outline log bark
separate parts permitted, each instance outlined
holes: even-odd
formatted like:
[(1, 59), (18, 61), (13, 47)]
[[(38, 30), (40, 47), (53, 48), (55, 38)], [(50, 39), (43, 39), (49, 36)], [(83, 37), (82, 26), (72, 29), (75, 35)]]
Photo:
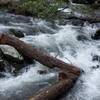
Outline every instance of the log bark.
[(54, 57), (46, 54), (43, 52), (42, 52), (36, 48), (33, 47), (28, 44), (27, 44), (24, 42), (20, 40), (16, 37), (9, 35), (5, 34), (1, 34), (0, 37), (0, 44), (6, 44), (14, 47), (21, 53), (23, 53), (21, 54), (31, 59), (34, 59), (44, 65), (50, 67), (48, 68), (52, 68), (56, 67), (69, 73), (72, 73), (78, 76), (79, 76), (80, 72), (80, 69), (76, 67), (73, 65), (68, 64), (62, 61), (61, 60)]
[(39, 92), (41, 93), (39, 93), (30, 99), (31, 100), (58, 100), (59, 97), (63, 95), (61, 94), (65, 94), (64, 93), (69, 91), (72, 87), (73, 85), (73, 81), (69, 79), (66, 79), (62, 80), (54, 85), (49, 87), (50, 88), (44, 89), (41, 91)]
[(58, 82), (55, 84), (47, 88), (45, 88), (43, 89), (30, 99), (31, 100), (57, 100), (62, 97), (65, 93), (69, 92), (69, 90), (73, 87), (74, 83), (75, 85), (76, 79), (79, 77), (74, 75), (73, 79), (68, 76), (67, 73), (63, 72), (60, 72), (58, 78)]
[(58, 100), (59, 97), (63, 95), (61, 94), (68, 92), (73, 86), (75, 82), (80, 74), (80, 69), (72, 65), (66, 63), (62, 61), (61, 60), (46, 54), (43, 52), (42, 52), (36, 48), (35, 48), (13, 36), (5, 34), (1, 34), (0, 37), (0, 44), (5, 44), (10, 45), (14, 47), (23, 55), (31, 59), (34, 59), (39, 62), (46, 66), (50, 67), (48, 68), (52, 68), (56, 67), (62, 70), (64, 73), (61, 72), (59, 75), (59, 81), (55, 84), (45, 89), (44, 89), (41, 91), (31, 99), (29, 100)]

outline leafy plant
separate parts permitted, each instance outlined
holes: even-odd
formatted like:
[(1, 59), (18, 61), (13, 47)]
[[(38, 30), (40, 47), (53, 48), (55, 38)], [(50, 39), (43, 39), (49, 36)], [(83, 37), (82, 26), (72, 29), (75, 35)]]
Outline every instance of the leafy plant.
[(19, 9), (24, 12), (29, 12), (30, 13), (35, 17), (41, 18), (44, 19), (51, 21), (57, 19), (58, 18), (57, 14), (58, 16), (58, 8), (60, 7), (64, 4), (68, 2), (68, 0), (23, 0), (17, 7), (17, 9)]

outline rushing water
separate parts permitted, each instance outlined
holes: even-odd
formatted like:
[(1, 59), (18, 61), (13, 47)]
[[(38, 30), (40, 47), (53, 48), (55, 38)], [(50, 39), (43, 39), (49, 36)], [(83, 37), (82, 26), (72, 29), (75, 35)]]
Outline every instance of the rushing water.
[[(88, 22), (84, 22), (84, 26), (75, 26), (69, 23), (63, 26), (56, 25), (58, 26), (55, 27), (51, 25), (51, 24), (44, 21), (39, 20), (35, 19), (34, 20), (30, 17), (21, 16), (0, 12), (0, 31), (1, 33), (8, 32), (11, 28), (20, 30), (24, 32), (25, 36), (25, 37), (20, 39), (24, 41), (31, 44), (44, 50), (48, 53), (48, 52), (52, 55), (68, 63), (71, 63), (82, 69), (84, 71), (75, 85), (68, 95), (61, 99), (64, 100), (100, 100), (100, 72), (100, 68), (96, 66), (100, 66), (100, 62), (98, 61), (94, 61), (92, 60), (94, 55), (96, 55), (100, 56), (100, 41), (92, 40), (90, 35), (94, 34), (97, 29), (100, 28), (100, 24), (99, 23), (95, 24), (89, 24)], [(34, 64), (28, 66), (28, 70), (23, 69), (23, 73), (19, 75), (16, 77), (11, 76), (3, 78), (0, 79), (0, 100), (28, 100), (28, 98), (41, 88), (48, 85), (54, 80), (57, 75), (57, 73), (53, 71), (49, 71), (46, 75), (39, 75), (37, 72), (38, 69), (44, 69), (49, 70), (44, 66), (38, 63)], [(84, 35), (85, 39), (80, 39), (82, 40), (77, 39), (78, 35), (79, 37), (80, 35)], [(6, 76), (10, 75), (6, 72)]]

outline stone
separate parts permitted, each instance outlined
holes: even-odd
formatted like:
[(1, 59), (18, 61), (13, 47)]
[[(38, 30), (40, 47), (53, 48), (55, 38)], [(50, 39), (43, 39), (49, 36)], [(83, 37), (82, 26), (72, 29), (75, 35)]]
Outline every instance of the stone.
[(24, 35), (22, 31), (20, 30), (13, 29), (9, 29), (9, 34), (11, 34), (19, 38), (25, 37), (24, 36)]
[(3, 53), (5, 58), (10, 61), (19, 62), (23, 62), (24, 59), (22, 55), (18, 53), (18, 51), (14, 48), (10, 46), (6, 45), (0, 45), (0, 49), (1, 49)]
[(92, 61), (96, 61), (100, 62), (100, 56), (96, 55), (94, 55), (92, 59)]
[(77, 26), (83, 26), (84, 25), (84, 21), (77, 19), (72, 19), (71, 22), (72, 25)]
[(86, 36), (82, 35), (78, 35), (77, 38), (78, 41), (83, 41), (83, 42), (88, 40), (88, 38)]
[(100, 68), (100, 66), (98, 65), (90, 67), (93, 69), (96, 69)]
[(41, 75), (47, 74), (47, 70), (38, 70), (37, 72)]
[(90, 37), (95, 40), (100, 40), (100, 29), (98, 29), (95, 34)]
[(5, 67), (3, 60), (0, 60), (0, 71), (4, 71), (4, 65)]

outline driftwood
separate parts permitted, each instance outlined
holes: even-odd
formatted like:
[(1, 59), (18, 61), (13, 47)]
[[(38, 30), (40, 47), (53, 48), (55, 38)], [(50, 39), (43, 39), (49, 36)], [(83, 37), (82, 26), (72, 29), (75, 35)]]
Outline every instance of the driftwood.
[(1, 34), (0, 37), (0, 44), (6, 44), (14, 47), (21, 53), (23, 53), (21, 54), (27, 57), (27, 58), (34, 59), (44, 65), (50, 67), (48, 68), (52, 68), (56, 67), (67, 72), (72, 73), (76, 75), (79, 75), (80, 73), (80, 69), (72, 65), (66, 63), (52, 56), (46, 54), (42, 52), (36, 48), (33, 47), (28, 44), (27, 44), (24, 42), (13, 36), (5, 34)]
[(61, 94), (65, 94), (64, 93), (69, 91), (73, 85), (73, 81), (69, 79), (65, 79), (67, 80), (63, 80), (59, 82), (54, 85), (49, 87), (48, 89), (44, 89), (41, 91), (39, 91), (41, 92), (36, 95), (31, 99), (29, 100), (58, 100), (59, 97), (63, 95)]
[[(45, 88), (43, 89), (30, 99), (31, 100), (58, 100), (60, 97), (71, 89), (75, 83), (76, 77), (73, 77), (73, 79), (68, 78), (67, 74), (63, 72), (62, 72), (60, 73), (59, 74), (59, 78), (58, 76), (59, 81), (55, 84), (47, 88)], [(78, 79), (78, 76), (77, 77)]]
[(78, 77), (79, 77), (80, 73), (80, 69), (72, 65), (66, 63), (56, 58), (46, 54), (42, 52), (36, 48), (35, 48), (13, 36), (5, 34), (1, 34), (0, 37), (0, 44), (5, 44), (10, 45), (14, 47), (23, 55), (31, 59), (35, 59), (37, 61), (50, 68), (54, 68), (56, 67), (63, 71), (65, 73), (60, 73), (59, 76), (59, 81), (55, 84), (46, 89), (44, 89), (41, 91), (31, 99), (29, 100), (58, 100), (57, 98), (63, 94), (64, 93), (69, 91), (74, 84)]
[(79, 77), (74, 75), (73, 79), (71, 76), (70, 78), (71, 73), (70, 75), (64, 72), (60, 72), (62, 73), (59, 73), (58, 80), (59, 81), (55, 84), (47, 88), (45, 88), (40, 91), (29, 100), (59, 100), (59, 98), (60, 98), (67, 92), (72, 88), (75, 83), (77, 78)]

